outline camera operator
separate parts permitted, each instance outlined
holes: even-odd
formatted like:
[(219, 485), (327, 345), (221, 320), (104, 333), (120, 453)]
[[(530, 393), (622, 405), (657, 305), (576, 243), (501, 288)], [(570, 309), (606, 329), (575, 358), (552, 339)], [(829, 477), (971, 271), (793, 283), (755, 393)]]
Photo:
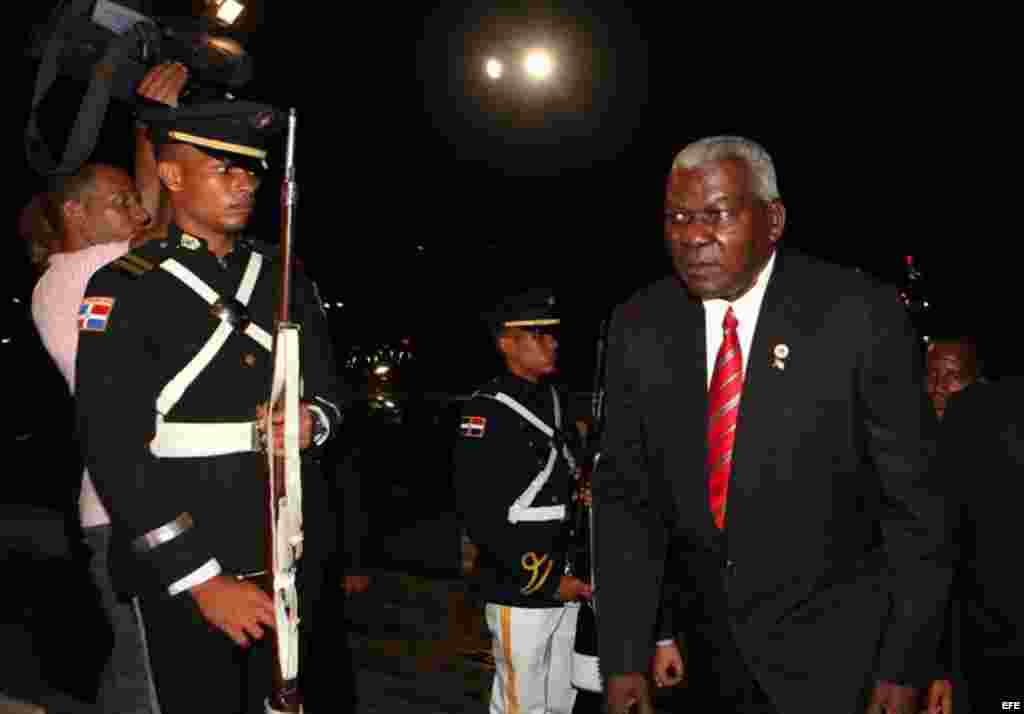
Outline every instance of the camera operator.
[[(95, 271), (125, 254), (131, 248), (144, 242), (161, 228), (150, 217), (159, 212), (160, 190), (153, 151), (143, 126), (136, 130), (136, 181), (120, 168), (102, 164), (86, 164), (74, 174), (54, 180), (50, 193), (35, 197), (22, 215), (22, 229), (33, 263), (42, 272), (32, 295), (32, 317), (46, 350), (57, 365), (73, 393), (79, 329), (77, 317), (87, 283)], [(142, 636), (133, 603), (120, 600), (112, 585), (107, 565), (111, 534), (110, 519), (86, 471), (82, 477), (79, 499), (80, 522), (90, 554), (90, 571), (114, 635), (114, 647), (100, 682), (97, 703), (103, 711), (136, 714), (158, 713)], [(182, 65), (167, 64), (149, 70), (137, 91), (144, 98), (174, 106), (188, 75)]]

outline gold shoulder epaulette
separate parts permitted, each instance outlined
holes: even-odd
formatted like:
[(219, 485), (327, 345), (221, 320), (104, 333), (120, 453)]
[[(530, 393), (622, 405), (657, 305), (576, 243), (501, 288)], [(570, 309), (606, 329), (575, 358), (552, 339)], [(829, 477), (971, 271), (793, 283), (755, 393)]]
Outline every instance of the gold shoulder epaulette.
[(124, 272), (136, 277), (140, 276), (149, 272), (157, 267), (158, 263), (143, 257), (134, 251), (128, 253), (114, 261), (111, 266), (119, 271)]

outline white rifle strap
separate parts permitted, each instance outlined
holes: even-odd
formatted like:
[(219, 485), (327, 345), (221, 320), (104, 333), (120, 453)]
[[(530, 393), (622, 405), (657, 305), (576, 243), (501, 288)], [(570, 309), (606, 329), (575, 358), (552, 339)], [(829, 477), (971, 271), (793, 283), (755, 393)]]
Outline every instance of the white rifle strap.
[[(271, 477), (270, 500), (273, 553), (272, 571), (275, 594), (276, 637), (283, 680), (297, 679), (299, 668), (299, 605), (295, 581), (296, 575), (296, 564), (302, 553), (302, 491), (300, 458), (299, 351), (299, 329), (296, 324), (287, 323), (279, 325), (276, 338), (275, 361), (270, 399), (272, 405), (280, 404), (284, 411), (284, 454), (286, 495), (277, 493), (275, 481)], [(266, 415), (266, 433), (273, 433), (271, 421), (274, 412), (271, 408)], [(274, 474), (273, 449), (267, 448), (266, 455), (269, 461), (269, 473)]]
[[(557, 460), (558, 452), (555, 446), (555, 430), (517, 400), (502, 392), (498, 392), (493, 395), (481, 393), (481, 395), (495, 400), (509, 407), (529, 423), (538, 429), (550, 439), (552, 444), (548, 459), (544, 467), (508, 509), (508, 521), (513, 524), (525, 521), (532, 522), (542, 522), (558, 520), (564, 520), (566, 513), (566, 505), (539, 507), (532, 507), (533, 502), (550, 477)], [(556, 392), (552, 389), (555, 406), (555, 418), (556, 424), (560, 423), (560, 409)]]

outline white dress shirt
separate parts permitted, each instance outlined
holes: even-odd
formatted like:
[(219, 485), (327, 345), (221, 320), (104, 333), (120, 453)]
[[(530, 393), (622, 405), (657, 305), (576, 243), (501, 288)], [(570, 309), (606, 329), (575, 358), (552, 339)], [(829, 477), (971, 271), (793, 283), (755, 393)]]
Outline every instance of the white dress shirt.
[[(731, 305), (738, 323), (736, 328), (741, 348), (741, 360), (744, 378), (757, 321), (767, 286), (774, 268), (775, 255), (774, 250), (768, 262), (757, 277), (753, 286), (739, 298), (732, 302), (722, 299), (704, 300), (707, 358), (706, 382), (709, 388), (718, 352), (724, 337), (724, 333), (722, 325), (727, 310)], [(767, 360), (771, 355), (764, 355)]]

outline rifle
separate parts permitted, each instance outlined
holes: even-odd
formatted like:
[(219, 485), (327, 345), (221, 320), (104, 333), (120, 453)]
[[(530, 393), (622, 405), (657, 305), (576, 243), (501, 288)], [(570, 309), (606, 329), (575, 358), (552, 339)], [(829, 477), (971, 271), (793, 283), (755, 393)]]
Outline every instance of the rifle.
[[(581, 605), (576, 629), (572, 665), (572, 680), (575, 687), (593, 692), (599, 692), (603, 689), (598, 656), (596, 619), (598, 614), (596, 570), (595, 565), (595, 535), (593, 509), (585, 505), (581, 496), (576, 502), (573, 517), (573, 529), (567, 561), (567, 567), (570, 573), (589, 582), (594, 591), (590, 599)], [(600, 438), (603, 425), (605, 354), (607, 321), (602, 321), (599, 331), (591, 405), (592, 424), (588, 431), (584, 456), (580, 464), (581, 472), (579, 489), (589, 488), (590, 480), (600, 458)]]
[[(606, 318), (600, 324), (597, 342), (597, 350), (592, 397), (592, 418), (593, 422), (588, 438), (587, 466), (588, 486), (590, 486), (590, 478), (597, 469), (601, 454), (601, 444), (604, 425), (605, 379), (607, 355), (607, 338), (609, 322)], [(596, 592), (597, 587), (596, 574), (596, 546), (593, 508), (587, 508), (588, 522), (588, 536), (590, 575), (590, 583)], [(596, 617), (597, 611), (597, 598), (592, 596), (591, 605)]]
[[(605, 394), (604, 381), (606, 354), (606, 337), (608, 322), (604, 319), (600, 325), (596, 348), (596, 356), (591, 399), (591, 424), (587, 434), (584, 454), (580, 464), (581, 473), (580, 488), (589, 488), (592, 475), (596, 469), (600, 458), (600, 448), (604, 417), (604, 400)], [(585, 553), (585, 558), (580, 557), (577, 565), (574, 569), (579, 577), (583, 577), (596, 587), (594, 560), (594, 534), (592, 509), (584, 505), (581, 498), (574, 514), (574, 533), (579, 534), (586, 533), (585, 540), (577, 539), (575, 548), (578, 554)], [(596, 613), (596, 599), (590, 602)]]
[[(266, 703), (266, 714), (299, 714), (302, 710), (302, 701), (298, 686), (299, 664), (298, 596), (296, 586), (296, 567), (302, 552), (302, 501), (299, 444), (300, 407), (299, 346), (299, 325), (290, 321), (293, 228), (297, 191), (294, 160), (296, 113), (294, 107), (289, 114), (285, 170), (281, 192), (281, 234), (280, 245), (281, 269), (273, 348), (273, 374), (263, 432), (266, 436), (267, 499), (266, 560), (269, 566), (264, 586), (273, 599), (276, 627), (271, 639), (274, 654), (271, 693)], [(284, 412), (284, 449), (279, 454), (274, 448), (273, 415)]]

